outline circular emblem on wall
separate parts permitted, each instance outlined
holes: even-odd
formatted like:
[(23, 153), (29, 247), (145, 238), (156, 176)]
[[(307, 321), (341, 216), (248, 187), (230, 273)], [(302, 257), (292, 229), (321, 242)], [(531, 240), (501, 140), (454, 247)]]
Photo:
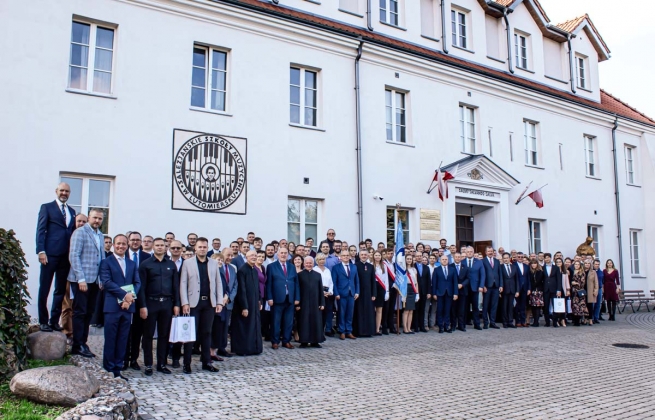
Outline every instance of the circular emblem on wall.
[(224, 209), (230, 206), (239, 198), (245, 187), (245, 181), (246, 171), (244, 158), (234, 145), (224, 137), (204, 134), (190, 138), (180, 146), (174, 158), (174, 176), (177, 187), (187, 201), (198, 209), (211, 211)]

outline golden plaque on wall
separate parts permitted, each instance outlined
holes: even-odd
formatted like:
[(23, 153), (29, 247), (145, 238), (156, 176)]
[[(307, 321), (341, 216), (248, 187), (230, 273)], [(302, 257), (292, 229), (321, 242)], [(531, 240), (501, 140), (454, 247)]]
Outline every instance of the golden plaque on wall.
[(420, 239), (423, 240), (438, 241), (441, 237), (441, 219), (440, 210), (428, 209), (420, 209)]

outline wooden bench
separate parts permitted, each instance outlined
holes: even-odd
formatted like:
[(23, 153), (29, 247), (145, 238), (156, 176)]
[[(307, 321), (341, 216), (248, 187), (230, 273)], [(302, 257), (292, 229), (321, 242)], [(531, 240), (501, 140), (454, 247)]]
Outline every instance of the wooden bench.
[[(619, 293), (619, 301), (623, 303), (623, 309), (619, 311), (620, 313), (624, 312), (626, 307), (630, 305), (633, 312), (639, 311), (642, 305), (646, 305), (645, 306), (649, 313), (650, 311), (648, 304), (652, 299), (655, 299), (655, 297), (650, 298), (645, 295), (643, 291), (639, 290), (626, 290)], [(634, 304), (638, 304), (637, 310), (634, 309)], [(651, 295), (655, 296), (654, 291), (651, 291)]]

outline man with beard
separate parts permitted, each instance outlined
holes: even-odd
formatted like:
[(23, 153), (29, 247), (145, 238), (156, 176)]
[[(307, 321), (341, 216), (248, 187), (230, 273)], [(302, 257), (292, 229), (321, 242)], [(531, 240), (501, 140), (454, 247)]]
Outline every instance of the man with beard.
[(265, 259), (262, 265), (266, 268), (271, 263), (275, 262), (275, 248), (274, 244), (271, 243), (266, 245), (265, 250)]
[(255, 268), (257, 257), (256, 251), (252, 250), (246, 253), (246, 263), (237, 271), (237, 292), (231, 318), (232, 331), (231, 342), (231, 351), (241, 356), (261, 354), (263, 350), (260, 321), (261, 299), (259, 289), (259, 282), (258, 275)]
[(320, 250), (327, 256), (326, 260), (325, 265), (328, 269), (332, 270), (333, 267), (341, 262), (339, 256), (341, 252), (342, 244), (341, 240), (334, 240), (333, 248), (329, 248), (329, 244), (326, 240), (323, 243), (328, 245), (328, 253), (325, 253), (325, 248), (321, 244)]

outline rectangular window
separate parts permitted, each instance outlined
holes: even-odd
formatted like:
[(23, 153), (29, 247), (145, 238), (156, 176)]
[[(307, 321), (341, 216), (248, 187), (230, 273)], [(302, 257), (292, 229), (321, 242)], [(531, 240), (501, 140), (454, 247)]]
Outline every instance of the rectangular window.
[(585, 159), (586, 175), (592, 177), (598, 177), (597, 159), (596, 152), (596, 139), (591, 136), (584, 136), (585, 150)]
[(385, 89), (386, 135), (387, 141), (391, 141), (403, 143), (407, 143), (406, 126), (406, 114), (405, 93), (400, 92), (390, 89)]
[(577, 56), (576, 58), (577, 68), (578, 83), (578, 87), (584, 89), (588, 89), (588, 85), (586, 77), (586, 73), (585, 58)]
[(319, 211), (319, 201), (317, 200), (298, 198), (289, 198), (287, 211), (288, 215), (288, 224), (287, 235), (288, 241), (298, 244), (305, 244), (306, 238), (312, 238), (316, 241), (318, 229)]
[(475, 109), (464, 105), (459, 105), (460, 129), (460, 141), (463, 153), (476, 154), (476, 142), (475, 113)]
[(380, 0), (380, 21), (388, 24), (398, 26), (399, 24), (399, 0)]
[(73, 21), (72, 28), (68, 88), (107, 94), (112, 94), (112, 83), (115, 28), (100, 26), (94, 23)]
[(451, 23), (452, 41), (452, 45), (457, 46), (463, 48), (467, 48), (467, 42), (466, 19), (466, 13), (458, 10), (451, 10)]
[(318, 97), (317, 76), (317, 72), (297, 67), (290, 67), (290, 123), (316, 127), (317, 125), (317, 101)]
[(529, 220), (529, 253), (537, 253), (542, 252), (542, 221)]
[(523, 35), (515, 33), (514, 35), (515, 41), (515, 54), (516, 66), (524, 69), (528, 69), (528, 52), (527, 37)]
[(626, 182), (631, 185), (636, 185), (635, 166), (635, 148), (630, 146), (625, 146), (625, 156), (626, 178)]
[(538, 148), (537, 127), (537, 123), (525, 120), (524, 121), (524, 134), (525, 156), (525, 164), (533, 166), (538, 166), (539, 162)]
[(600, 226), (592, 225), (588, 225), (587, 228), (587, 236), (593, 239), (592, 244), (591, 244), (595, 251), (595, 254), (596, 258), (600, 258), (600, 247), (599, 243), (600, 239)]
[(630, 248), (631, 270), (631, 274), (636, 275), (641, 275), (640, 262), (640, 255), (639, 251), (640, 239), (640, 230), (630, 230)]
[(387, 246), (394, 249), (397, 224), (400, 219), (402, 223), (404, 245), (410, 242), (409, 215), (410, 211), (405, 209), (398, 209), (389, 207), (386, 214), (387, 220)]
[(194, 45), (193, 52), (192, 67), (191, 106), (225, 112), (226, 111), (227, 87), (227, 52), (219, 49), (198, 45)]
[(113, 180), (108, 178), (89, 176), (83, 176), (63, 174), (60, 177), (60, 182), (64, 182), (70, 184), (71, 192), (67, 204), (75, 210), (77, 214), (83, 213), (88, 215), (90, 210), (95, 208), (103, 210), (104, 215), (104, 219), (100, 229), (102, 233), (108, 233), (110, 210), (110, 203)]

